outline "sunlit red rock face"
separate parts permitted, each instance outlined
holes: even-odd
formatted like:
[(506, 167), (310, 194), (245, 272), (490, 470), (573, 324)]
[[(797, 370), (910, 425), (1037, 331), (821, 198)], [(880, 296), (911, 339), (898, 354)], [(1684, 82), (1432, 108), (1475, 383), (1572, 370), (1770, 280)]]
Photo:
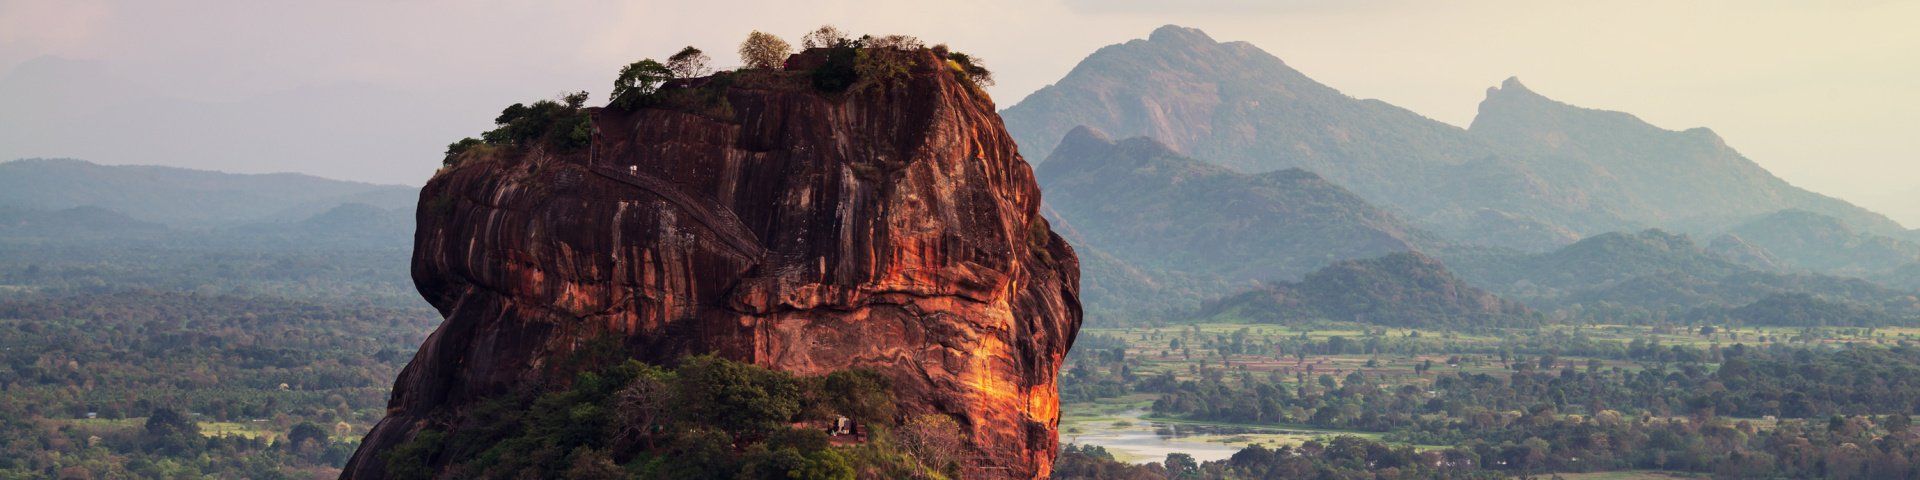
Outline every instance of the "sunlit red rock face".
[(422, 191), (412, 272), (420, 292), (447, 317), (398, 378), (387, 418), (375, 427), (342, 476), (383, 478), (378, 453), (404, 442), (423, 427), (457, 428), (464, 406), (479, 398), (562, 375), (558, 360), (591, 339), (615, 334), (636, 358), (657, 362), (705, 352), (807, 375), (863, 366), (891, 376), (904, 415), (951, 413), (968, 433), (973, 458), (968, 478), (1033, 478), (1047, 475), (1057, 447), (1058, 400), (1055, 376), (1080, 324), (1077, 259), (1039, 214), (1040, 195), (1032, 175), (985, 94), (953, 75), (928, 52), (903, 85), (837, 94), (817, 93), (800, 74), (760, 72), (740, 76), (723, 90), (727, 108), (688, 113), (684, 109), (598, 110), (592, 151), (573, 155), (521, 154), (468, 162), (437, 175)]

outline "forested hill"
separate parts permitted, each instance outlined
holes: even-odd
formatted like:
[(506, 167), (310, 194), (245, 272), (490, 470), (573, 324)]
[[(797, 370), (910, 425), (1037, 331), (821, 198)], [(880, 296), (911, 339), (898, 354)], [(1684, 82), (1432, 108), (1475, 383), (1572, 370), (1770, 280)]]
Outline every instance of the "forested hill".
[[(1684, 322), (1723, 322), (1759, 325), (1920, 325), (1920, 298), (1911, 290), (1892, 288), (1858, 279), (1816, 274), (1779, 273), (1743, 265), (1703, 249), (1687, 236), (1655, 230), (1634, 233), (1611, 233), (1598, 235), (1546, 254), (1521, 254), (1508, 251), (1452, 249), (1441, 256), (1463, 279), (1566, 320), (1637, 323)], [(1819, 312), (1815, 315), (1756, 315), (1768, 305), (1804, 312)]]
[(88, 206), (119, 212), (137, 220), (191, 228), (228, 227), (249, 223), (298, 221), (349, 203), (360, 203), (391, 211), (411, 211), (418, 197), (417, 188), (333, 180), (298, 174), (238, 174), (168, 167), (104, 165), (69, 159), (27, 159), (0, 163), (0, 206), (34, 210), (57, 210)]
[(1872, 278), (1888, 274), (1908, 265), (1920, 264), (1920, 243), (1862, 230), (1839, 218), (1803, 210), (1786, 210), (1758, 217), (1735, 226), (1713, 241), (1711, 245), (1715, 250), (1748, 248), (1759, 249), (1753, 253), (1772, 259), (1776, 268)]
[[(1132, 310), (1192, 302), (1247, 287), (1254, 281), (1295, 278), (1336, 261), (1410, 251), (1439, 243), (1437, 239), (1313, 173), (1296, 168), (1249, 175), (1180, 155), (1159, 141), (1142, 136), (1116, 141), (1095, 129), (1083, 127), (1071, 131), (1054, 154), (1037, 168), (1051, 218), (1057, 221), (1079, 250), (1092, 253), (1082, 280), (1087, 286), (1089, 308), (1100, 310)], [(1153, 278), (1148, 284), (1132, 281), (1141, 274)]]
[(1424, 328), (1470, 328), (1526, 326), (1538, 323), (1542, 317), (1525, 306), (1472, 286), (1459, 279), (1437, 260), (1417, 253), (1398, 253), (1377, 258), (1339, 262), (1307, 275), (1300, 282), (1273, 282), (1256, 289), (1210, 303), (1200, 316), (1209, 321), (1248, 321), (1298, 324), (1315, 321), (1352, 321), (1366, 324)]

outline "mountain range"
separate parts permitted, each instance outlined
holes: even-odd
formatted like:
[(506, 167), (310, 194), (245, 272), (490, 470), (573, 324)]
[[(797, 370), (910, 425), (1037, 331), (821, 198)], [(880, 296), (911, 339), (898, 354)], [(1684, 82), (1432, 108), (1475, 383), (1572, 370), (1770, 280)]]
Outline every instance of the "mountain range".
[(1180, 155), (1161, 142), (1144, 136), (1115, 141), (1094, 128), (1075, 128), (1035, 171), (1045, 192), (1049, 218), (1060, 224), (1077, 249), (1099, 259), (1087, 263), (1117, 262), (1110, 266), (1089, 266), (1084, 279), (1091, 309), (1135, 311), (1194, 306), (1192, 301), (1220, 292), (1246, 288), (1263, 279), (1294, 278), (1336, 261), (1379, 256), (1438, 244), (1438, 238), (1410, 226), (1395, 216), (1313, 173), (1296, 168), (1249, 175)]
[(137, 76), (118, 71), (101, 61), (48, 56), (34, 58), (0, 74), (0, 134), (0, 160), (40, 157), (71, 157), (112, 164), (153, 163), (223, 171), (246, 171), (265, 165), (303, 165), (299, 170), (334, 177), (410, 181), (429, 175), (437, 165), (431, 156), (477, 123), (450, 121), (487, 115), (490, 109), (465, 99), (459, 84), (436, 91), (415, 91), (361, 83), (310, 85), (275, 91), (236, 93), (229, 98), (193, 98), (158, 89)]
[(419, 191), (413, 187), (342, 181), (299, 174), (237, 174), (169, 167), (101, 165), (72, 159), (26, 159), (0, 163), (0, 206), (29, 210), (63, 210), (78, 207), (93, 207), (123, 214), (134, 220), (157, 223), (176, 228), (216, 228), (266, 222), (297, 222), (347, 204), (362, 204), (386, 211), (412, 211)]
[(1813, 273), (1786, 273), (1747, 266), (1698, 246), (1689, 236), (1657, 230), (1630, 233), (1614, 232), (1594, 236), (1551, 252), (1530, 254), (1496, 249), (1451, 249), (1440, 256), (1462, 279), (1503, 296), (1558, 315), (1560, 319), (1599, 322), (1730, 321), (1753, 324), (1783, 324), (1778, 320), (1752, 317), (1766, 305), (1788, 303), (1842, 306), (1824, 311), (1851, 312), (1859, 318), (1811, 318), (1797, 323), (1870, 325), (1920, 322), (1920, 298), (1914, 290), (1891, 287), (1860, 279)]
[(1796, 271), (1805, 271), (1864, 277), (1887, 274), (1901, 267), (1920, 263), (1920, 243), (1900, 238), (1863, 231), (1838, 218), (1802, 210), (1782, 210), (1738, 224), (1713, 240), (1710, 248), (1737, 258), (1744, 254), (1757, 254), (1771, 260), (1755, 266)]
[[(1910, 232), (1885, 216), (1790, 185), (1749, 160), (1704, 127), (1672, 132), (1625, 113), (1583, 108), (1552, 100), (1511, 79), (1489, 90), (1469, 128), (1453, 127), (1381, 101), (1352, 98), (1307, 76), (1246, 42), (1218, 42), (1195, 29), (1167, 25), (1150, 36), (1097, 50), (1060, 80), (1001, 112), (1011, 134), (1035, 163), (1050, 217), (1082, 253), (1088, 310), (1094, 316), (1178, 318), (1206, 304), (1204, 317), (1256, 304), (1272, 318), (1273, 297), (1299, 301), (1302, 276), (1325, 268), (1351, 267), (1395, 253), (1422, 252), (1465, 263), (1461, 279), (1544, 310), (1560, 311), (1597, 300), (1645, 315), (1679, 316), (1686, 301), (1729, 310), (1778, 294), (1803, 293), (1880, 311), (1905, 311), (1898, 299), (1919, 267)], [(1460, 290), (1441, 283), (1414, 283), (1442, 292)], [(1709, 247), (1694, 246), (1691, 237), (1714, 238)], [(1425, 256), (1433, 270), (1446, 271), (1441, 262)], [(1639, 290), (1669, 287), (1668, 296)], [(1410, 269), (1368, 269), (1413, 275)]]
[(1455, 127), (1378, 100), (1354, 98), (1311, 78), (1246, 42), (1217, 42), (1199, 30), (1167, 25), (1147, 38), (1105, 47), (1090, 55), (1061, 79), (1002, 112), (1010, 131), (1030, 157), (1046, 158), (1067, 132), (1082, 124), (1122, 137), (1141, 135), (1158, 139), (1177, 152), (1248, 174), (1298, 168), (1313, 172), (1434, 232), (1461, 243), (1510, 247), (1540, 251), (1598, 233), (1656, 227), (1701, 234), (1744, 219), (1785, 209), (1801, 209), (1840, 218), (1867, 232), (1905, 234), (1901, 226), (1882, 215), (1787, 184), (1729, 147), (1708, 129), (1673, 131), (1652, 126), (1628, 114), (1575, 107), (1540, 96), (1511, 78), (1490, 90), (1470, 128)]

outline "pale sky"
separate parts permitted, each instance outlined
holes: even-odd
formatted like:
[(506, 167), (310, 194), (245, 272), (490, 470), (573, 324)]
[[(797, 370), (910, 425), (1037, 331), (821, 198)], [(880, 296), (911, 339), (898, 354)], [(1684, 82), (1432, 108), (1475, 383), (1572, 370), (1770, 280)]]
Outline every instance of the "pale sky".
[[(1163, 23), (1201, 28), (1218, 40), (1245, 40), (1273, 53), (1304, 73), (1356, 97), (1380, 99), (1458, 126), (1468, 124), (1485, 89), (1512, 75), (1544, 95), (1581, 106), (1626, 111), (1670, 130), (1709, 126), (1746, 155), (1794, 184), (1858, 203), (1920, 227), (1920, 32), (1920, 1), (1793, 2), (1781, 1), (1432, 2), (1428, 1), (1075, 0), (626, 2), (382, 0), (0, 0), (0, 82), (43, 56), (77, 61), (120, 83), (53, 82), (108, 91), (80, 96), (0, 90), (0, 100), (40, 104), (0, 111), (0, 126), (34, 125), (43, 116), (68, 116), (60, 132), (8, 137), (1, 133), (0, 156), (75, 156), (104, 163), (154, 163), (245, 172), (290, 171), (375, 182), (419, 184), (431, 173), (446, 142), (482, 131), (503, 105), (585, 88), (601, 99), (619, 66), (642, 57), (663, 57), (688, 44), (704, 48), (723, 66), (737, 63), (732, 47), (753, 28), (793, 39), (824, 22), (858, 33), (905, 33), (984, 57), (1000, 83), (990, 90), (1003, 108), (1058, 78), (1097, 47), (1143, 37)], [(114, 136), (134, 144), (210, 135), (193, 147), (131, 147), (97, 135), (91, 125), (142, 129), (142, 119), (105, 122), (93, 111), (146, 113), (151, 105), (206, 105), (265, 111), (325, 139), (269, 131), (274, 124), (247, 113), (208, 114), (230, 137), (196, 131), (193, 117), (152, 119), (165, 133)], [(366, 141), (354, 132), (390, 124), (393, 134)], [(142, 103), (149, 96), (185, 103)]]

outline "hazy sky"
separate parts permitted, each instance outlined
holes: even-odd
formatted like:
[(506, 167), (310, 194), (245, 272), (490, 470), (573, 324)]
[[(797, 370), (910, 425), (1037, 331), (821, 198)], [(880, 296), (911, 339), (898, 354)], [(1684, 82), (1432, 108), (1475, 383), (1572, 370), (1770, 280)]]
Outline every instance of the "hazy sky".
[[(1539, 2), (1311, 1), (976, 0), (932, 2), (675, 1), (633, 2), (373, 0), (298, 1), (294, 0), (0, 0), (0, 72), (10, 72), (40, 56), (82, 60), (157, 96), (212, 105), (285, 105), (343, 117), (306, 120), (352, 125), (397, 122), (410, 128), (365, 150), (367, 158), (319, 159), (277, 152), (298, 147), (299, 138), (234, 143), (250, 150), (246, 155), (221, 155), (219, 143), (182, 151), (187, 158), (145, 158), (99, 146), (112, 140), (54, 136), (5, 153), (85, 157), (105, 163), (161, 163), (239, 171), (298, 171), (339, 178), (418, 184), (430, 173), (447, 141), (485, 129), (493, 113), (506, 104), (586, 88), (602, 98), (618, 66), (641, 57), (663, 57), (685, 44), (703, 47), (723, 66), (737, 63), (731, 48), (752, 28), (795, 39), (809, 28), (829, 22), (853, 32), (911, 34), (986, 58), (1000, 83), (991, 90), (1003, 108), (1065, 74), (1077, 61), (1100, 46), (1142, 37), (1161, 24), (1202, 28), (1218, 40), (1248, 40), (1310, 76), (1356, 97), (1381, 99), (1456, 125), (1469, 123), (1485, 88), (1516, 74), (1538, 93), (1581, 106), (1627, 111), (1668, 129), (1709, 126), (1751, 158), (1797, 185), (1851, 200), (1920, 227), (1920, 27), (1920, 1)], [(99, 107), (110, 100), (52, 97), (70, 112)], [(305, 92), (330, 92), (323, 109), (298, 102)], [(0, 112), (0, 126), (35, 121), (17, 110)], [(379, 105), (355, 105), (362, 91), (381, 93)], [(0, 98), (33, 97), (36, 92), (0, 92)]]

